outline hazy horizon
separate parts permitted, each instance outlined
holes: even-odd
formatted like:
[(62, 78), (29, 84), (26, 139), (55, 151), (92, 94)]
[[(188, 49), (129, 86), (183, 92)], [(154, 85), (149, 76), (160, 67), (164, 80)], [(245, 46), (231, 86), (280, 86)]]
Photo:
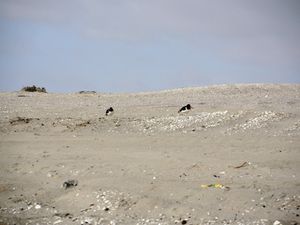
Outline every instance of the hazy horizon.
[(184, 89), (199, 88), (206, 88), (227, 86), (231, 86), (256, 85), (267, 85), (265, 86), (272, 85), (300, 85), (300, 83), (296, 82), (298, 83), (229, 83), (211, 84), (205, 85), (191, 86), (175, 87), (160, 89), (146, 90), (138, 91), (140, 90), (134, 91), (105, 91), (89, 89), (81, 89), (75, 90), (69, 91), (71, 90), (59, 91), (54, 91), (50, 89), (45, 86), (33, 84), (31, 85), (25, 85), (15, 90), (0, 90), (0, 93), (6, 93), (17, 92), (21, 91), (22, 88), (35, 85), (34, 86), (42, 88), (43, 87), (46, 89), (47, 93), (66, 94), (78, 93), (82, 91), (87, 92), (93, 92), (107, 94), (132, 94), (158, 92), (168, 91)]
[(150, 1), (127, 0), (123, 1), (100, 1), (66, 0), (58, 2), (47, 0), (43, 1), (31, 0), (24, 2), (16, 0), (0, 0), (0, 91), (16, 91), (25, 86), (34, 85), (44, 87), (50, 92), (70, 93), (84, 90), (115, 93), (144, 92), (189, 87), (196, 87), (223, 84), (262, 83), (300, 83), (300, 1), (294, 0), (281, 1), (277, 0), (251, 1), (241, 0), (217, 1), (191, 0), (184, 2), (178, 0)]

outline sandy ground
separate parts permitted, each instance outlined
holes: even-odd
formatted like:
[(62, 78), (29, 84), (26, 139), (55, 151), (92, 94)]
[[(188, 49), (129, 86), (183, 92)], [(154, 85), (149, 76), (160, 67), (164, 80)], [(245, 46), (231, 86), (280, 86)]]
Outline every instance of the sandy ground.
[[(172, 224), (299, 224), (300, 204), (300, 85), (229, 85), (171, 90), (153, 93), (125, 94), (78, 93), (68, 94), (13, 92), (15, 93), (0, 93), (0, 166), (0, 224), (106, 224), (159, 224), (163, 225)], [(189, 113), (180, 115), (176, 111), (188, 102), (194, 107)], [(78, 180), (78, 185), (63, 189), (63, 183), (70, 179)], [(114, 115), (108, 117), (104, 115), (106, 109), (111, 106), (115, 109)]]

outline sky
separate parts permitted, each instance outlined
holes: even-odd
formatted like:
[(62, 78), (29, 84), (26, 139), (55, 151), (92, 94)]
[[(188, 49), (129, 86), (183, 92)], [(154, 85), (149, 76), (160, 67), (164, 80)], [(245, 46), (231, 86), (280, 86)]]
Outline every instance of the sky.
[(294, 0), (144, 0), (0, 0), (0, 91), (16, 91), (25, 86), (34, 85), (44, 87), (50, 92), (74, 92), (85, 90), (111, 93), (153, 91), (185, 87), (193, 87), (220, 84), (251, 83), (300, 83), (300, 0)]

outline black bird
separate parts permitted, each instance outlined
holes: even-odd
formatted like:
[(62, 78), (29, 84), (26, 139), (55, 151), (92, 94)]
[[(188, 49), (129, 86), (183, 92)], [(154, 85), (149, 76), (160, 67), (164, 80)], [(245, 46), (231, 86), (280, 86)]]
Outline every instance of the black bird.
[(108, 116), (113, 114), (114, 113), (114, 109), (111, 107), (107, 109), (105, 115)]
[(182, 107), (178, 112), (179, 113), (183, 112), (187, 112), (191, 110), (192, 108), (190, 104), (186, 104), (188, 105)]

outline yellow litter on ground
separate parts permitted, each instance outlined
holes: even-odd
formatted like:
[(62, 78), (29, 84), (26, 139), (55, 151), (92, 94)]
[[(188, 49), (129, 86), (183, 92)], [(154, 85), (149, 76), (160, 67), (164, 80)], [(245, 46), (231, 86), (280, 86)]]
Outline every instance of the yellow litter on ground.
[(220, 184), (216, 183), (218, 184), (203, 184), (202, 183), (201, 188), (206, 188), (211, 187), (225, 189), (226, 187), (224, 185)]

